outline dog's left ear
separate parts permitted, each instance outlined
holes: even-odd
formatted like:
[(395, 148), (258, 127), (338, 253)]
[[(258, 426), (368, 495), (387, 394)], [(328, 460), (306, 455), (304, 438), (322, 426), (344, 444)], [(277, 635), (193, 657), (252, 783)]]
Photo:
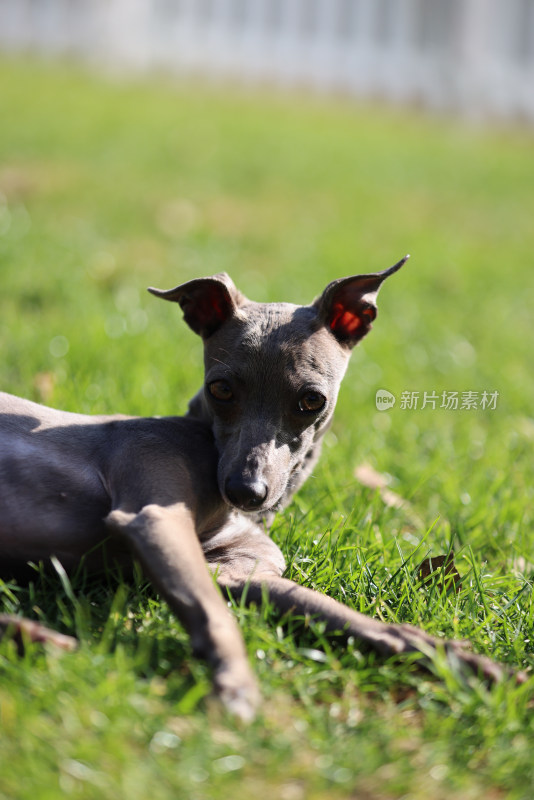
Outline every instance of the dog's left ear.
[(349, 348), (354, 347), (369, 331), (377, 313), (376, 298), (381, 285), (385, 279), (400, 269), (409, 257), (408, 255), (390, 268), (377, 273), (349, 277), (336, 280), (328, 285), (321, 296), (314, 301), (313, 305), (316, 309), (321, 323), (329, 329), (341, 344)]
[(245, 298), (236, 288), (233, 282), (226, 273), (219, 273), (211, 277), (194, 279), (172, 289), (164, 291), (150, 287), (148, 291), (160, 298), (179, 303), (184, 313), (184, 319), (193, 331), (205, 339), (209, 338), (222, 324), (235, 314), (236, 309), (245, 302)]

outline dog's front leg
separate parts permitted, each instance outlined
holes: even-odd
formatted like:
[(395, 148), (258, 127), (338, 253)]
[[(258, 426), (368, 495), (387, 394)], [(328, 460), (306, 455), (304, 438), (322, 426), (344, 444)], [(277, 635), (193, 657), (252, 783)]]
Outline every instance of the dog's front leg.
[[(354, 637), (367, 649), (374, 650), (385, 656), (407, 653), (421, 653), (423, 664), (429, 662), (436, 651), (441, 648), (452, 662), (492, 683), (499, 681), (513, 672), (485, 656), (478, 655), (466, 649), (466, 643), (457, 641), (436, 639), (418, 628), (407, 624), (388, 624), (351, 609), (327, 596), (275, 575), (252, 575), (249, 579), (237, 580), (231, 576), (222, 574), (219, 578), (219, 584), (227, 588), (234, 597), (244, 597), (247, 603), (261, 604), (264, 595), (281, 611), (314, 618), (325, 622), (327, 631), (341, 631), (348, 637)], [(518, 671), (515, 675), (517, 682), (523, 682), (526, 676)]]
[(147, 504), (137, 515), (114, 509), (105, 520), (110, 530), (125, 537), (144, 570), (156, 589), (165, 599), (189, 633), (195, 654), (204, 658), (213, 665), (215, 688), (227, 708), (244, 720), (251, 720), (259, 700), (259, 692), (248, 662), (243, 641), (237, 625), (212, 580), (196, 532), (193, 517), (185, 505), (178, 504), (168, 507)]

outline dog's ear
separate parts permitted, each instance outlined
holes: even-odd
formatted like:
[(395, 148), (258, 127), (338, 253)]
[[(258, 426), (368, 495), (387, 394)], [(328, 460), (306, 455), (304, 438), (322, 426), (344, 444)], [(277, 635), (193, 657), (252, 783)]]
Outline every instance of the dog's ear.
[(392, 267), (381, 272), (344, 278), (334, 281), (328, 285), (321, 296), (314, 301), (313, 305), (316, 309), (321, 323), (328, 328), (342, 345), (351, 348), (359, 342), (369, 331), (377, 313), (376, 298), (381, 285), (386, 278), (401, 268), (409, 257), (408, 255)]
[(150, 287), (148, 291), (160, 298), (179, 303), (184, 313), (184, 319), (194, 332), (198, 334), (204, 339), (208, 338), (228, 319), (234, 314), (236, 310), (245, 300), (244, 296), (238, 291), (229, 276), (225, 273), (220, 273), (213, 276), (192, 280), (172, 289), (164, 291)]

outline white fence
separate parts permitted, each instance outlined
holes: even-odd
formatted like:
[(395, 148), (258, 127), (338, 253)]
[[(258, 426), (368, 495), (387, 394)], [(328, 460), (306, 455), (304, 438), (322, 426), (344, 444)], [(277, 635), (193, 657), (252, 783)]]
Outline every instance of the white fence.
[(219, 78), (349, 92), (357, 96), (377, 97), (397, 102), (417, 102), (434, 108), (459, 110), (470, 115), (518, 116), (534, 121), (534, 0), (0, 0), (0, 47), (4, 50), (26, 50), (58, 54), (73, 54), (97, 62), (144, 69), (156, 67)]

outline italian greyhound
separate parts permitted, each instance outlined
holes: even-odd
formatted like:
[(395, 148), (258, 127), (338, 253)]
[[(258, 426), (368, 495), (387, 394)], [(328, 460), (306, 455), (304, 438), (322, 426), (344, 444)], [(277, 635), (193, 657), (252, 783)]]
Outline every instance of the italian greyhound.
[[(55, 556), (68, 572), (83, 562), (88, 570), (101, 570), (111, 557), (126, 566), (134, 557), (189, 633), (194, 652), (213, 664), (215, 689), (227, 707), (244, 719), (251, 719), (260, 698), (238, 627), (212, 577), (226, 593), (259, 604), (265, 596), (282, 611), (322, 619), (329, 631), (341, 631), (385, 655), (416, 651), (428, 657), (440, 644), (415, 626), (382, 623), (284, 578), (285, 558), (266, 532), (275, 513), (286, 506), (316, 464), (324, 434), (330, 422), (351, 349), (367, 334), (376, 315), (376, 296), (384, 280), (400, 269), (406, 258), (388, 270), (333, 281), (310, 306), (252, 302), (242, 296), (226, 273), (193, 280), (168, 291), (149, 289), (155, 296), (180, 304), (187, 324), (204, 339), (205, 385), (191, 401), (187, 417), (141, 418), (122, 416), (87, 416), (53, 410), (6, 394), (0, 395), (0, 565), (4, 574), (29, 562), (46, 562)], [(503, 669), (488, 659), (468, 652), (460, 642), (445, 642), (440, 646), (455, 659), (490, 680), (499, 679)], [(72, 642), (18, 617), (3, 617), (0, 624), (24, 638), (51, 639), (67, 647)]]

